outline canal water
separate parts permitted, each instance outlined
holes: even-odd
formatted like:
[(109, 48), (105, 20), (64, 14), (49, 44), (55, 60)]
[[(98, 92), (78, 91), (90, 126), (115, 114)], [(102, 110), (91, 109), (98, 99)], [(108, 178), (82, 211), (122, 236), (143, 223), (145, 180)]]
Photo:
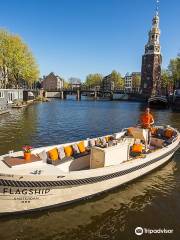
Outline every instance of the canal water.
[[(117, 240), (121, 239), (125, 240), (138, 239), (180, 239), (180, 151), (178, 151), (170, 162), (166, 165), (150, 174), (107, 194), (103, 194), (87, 201), (82, 201), (64, 208), (58, 208), (41, 212), (28, 214), (17, 216), (4, 217), (0, 219), (0, 240), (27, 240), (31, 239), (38, 240), (89, 240), (112, 239)], [(133, 102), (105, 101), (75, 101), (72, 99), (66, 101), (54, 100), (47, 103), (38, 103), (30, 106), (24, 109), (12, 110), (9, 115), (0, 116), (0, 154), (4, 154), (11, 150), (20, 150), (25, 143), (35, 147), (50, 145), (88, 138), (116, 132), (123, 128), (131, 125), (135, 125), (138, 121), (139, 114), (143, 111), (144, 107), (141, 103)], [(152, 110), (157, 124), (170, 124), (180, 130), (180, 113), (174, 113), (170, 110)], [(173, 234), (144, 234), (141, 236), (136, 236), (134, 232), (136, 227), (140, 227), (150, 229), (173, 229)]]

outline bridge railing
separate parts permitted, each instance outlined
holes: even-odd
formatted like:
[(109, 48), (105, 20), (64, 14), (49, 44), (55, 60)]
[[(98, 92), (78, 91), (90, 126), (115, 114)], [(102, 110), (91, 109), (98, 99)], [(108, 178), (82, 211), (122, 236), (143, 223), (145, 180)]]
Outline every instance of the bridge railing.
[(113, 90), (109, 90), (98, 88), (94, 88), (86, 86), (83, 86), (79, 87), (70, 87), (59, 89), (53, 89), (49, 90), (47, 89), (46, 91), (46, 89), (43, 91), (55, 92), (68, 91), (66, 92), (70, 91), (69, 92), (73, 91), (74, 92), (80, 90), (80, 91), (99, 92), (109, 92), (113, 93), (126, 94), (139, 94), (140, 92), (141, 91), (133, 90), (131, 91), (123, 89), (115, 88)]

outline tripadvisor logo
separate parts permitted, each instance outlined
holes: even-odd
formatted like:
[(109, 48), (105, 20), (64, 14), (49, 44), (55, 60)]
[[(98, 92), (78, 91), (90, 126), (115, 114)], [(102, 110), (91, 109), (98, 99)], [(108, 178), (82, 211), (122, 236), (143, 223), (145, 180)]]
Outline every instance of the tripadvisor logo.
[(141, 227), (136, 227), (135, 232), (135, 234), (140, 236), (141, 235), (143, 234), (143, 228)]
[(140, 227), (136, 227), (135, 230), (135, 234), (139, 236), (143, 234), (169, 234), (173, 233), (174, 230), (172, 229), (161, 228), (155, 229), (144, 228)]

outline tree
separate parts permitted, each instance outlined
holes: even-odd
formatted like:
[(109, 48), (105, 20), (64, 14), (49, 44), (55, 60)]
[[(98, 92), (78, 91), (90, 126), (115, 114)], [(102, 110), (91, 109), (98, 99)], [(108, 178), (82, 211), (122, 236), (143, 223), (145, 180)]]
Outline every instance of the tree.
[(172, 78), (170, 77), (170, 73), (168, 69), (163, 69), (161, 73), (161, 83), (162, 93), (165, 94), (172, 92), (173, 86)]
[(139, 91), (141, 83), (141, 76), (136, 74), (132, 75), (132, 87), (135, 91)]
[(85, 85), (92, 88), (93, 87), (100, 86), (101, 82), (103, 78), (103, 76), (101, 74), (97, 73), (93, 74), (91, 74), (87, 75), (85, 82)]
[(68, 82), (64, 80), (64, 88), (69, 88), (70, 85), (69, 82)]
[(36, 84), (34, 84), (36, 89), (41, 89), (42, 87), (42, 82), (40, 78), (39, 80), (34, 83)]
[(167, 69), (163, 69), (161, 73), (161, 78), (162, 88), (167, 88), (169, 86), (170, 80), (170, 74), (168, 70)]
[(120, 88), (121, 90), (124, 86), (124, 81), (120, 73), (114, 70), (113, 70), (111, 74), (111, 80), (114, 81), (115, 88)]
[(35, 60), (30, 50), (27, 45), (23, 42), (19, 36), (15, 35), (12, 34), (4, 30), (0, 30), (0, 67), (3, 73), (4, 88), (5, 87), (17, 87), (23, 82), (25, 82), (29, 86), (33, 84), (33, 82), (37, 81), (39, 77), (39, 70)]
[(180, 87), (180, 57), (178, 54), (178, 57), (174, 59), (171, 59), (169, 64), (168, 68), (170, 75), (171, 81), (173, 82), (173, 86), (174, 88), (178, 87), (178, 84)]

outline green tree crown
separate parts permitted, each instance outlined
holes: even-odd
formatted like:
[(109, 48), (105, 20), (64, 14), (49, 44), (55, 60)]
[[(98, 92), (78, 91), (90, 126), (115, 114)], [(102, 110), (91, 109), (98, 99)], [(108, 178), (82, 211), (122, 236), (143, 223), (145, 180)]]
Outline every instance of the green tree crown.
[(12, 34), (5, 30), (0, 29), (0, 68), (3, 73), (4, 81), (4, 87), (16, 87), (19, 85), (20, 81), (24, 81), (27, 85), (29, 85), (33, 84), (33, 82), (37, 81), (39, 77), (39, 71), (38, 66), (32, 53), (28, 47), (22, 40), (19, 36), (15, 35)]

